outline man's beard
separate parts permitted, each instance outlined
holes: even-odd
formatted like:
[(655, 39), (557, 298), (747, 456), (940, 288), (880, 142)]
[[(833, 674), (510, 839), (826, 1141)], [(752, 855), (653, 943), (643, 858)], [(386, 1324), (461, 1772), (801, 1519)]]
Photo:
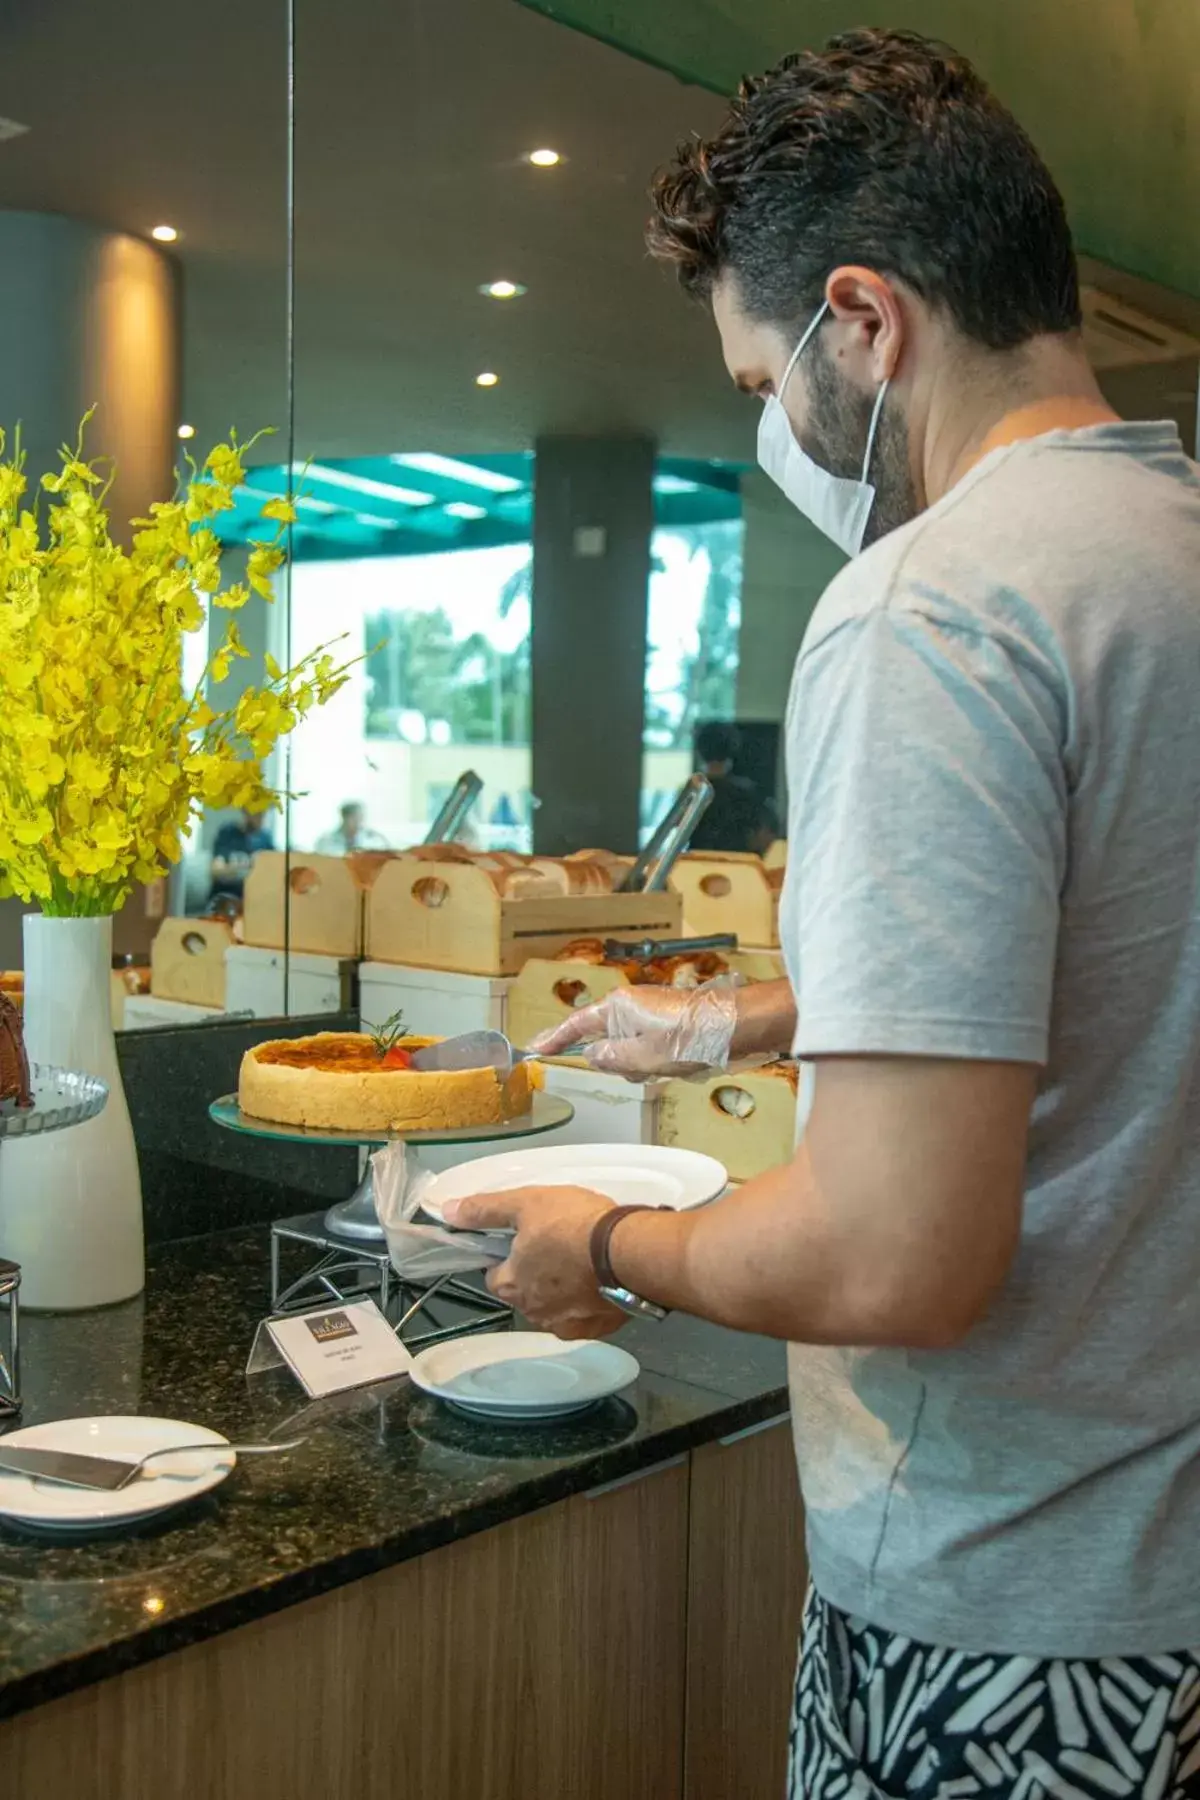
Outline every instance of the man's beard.
[[(857, 480), (861, 478), (876, 396), (862, 393), (839, 374), (818, 335), (808, 377), (809, 407), (801, 445), (822, 468), (839, 477)], [(907, 422), (889, 392), (880, 415), (866, 479), (875, 487), (876, 497), (868, 517), (863, 540), (863, 548), (913, 519), (921, 509), (913, 482), (909, 458)]]

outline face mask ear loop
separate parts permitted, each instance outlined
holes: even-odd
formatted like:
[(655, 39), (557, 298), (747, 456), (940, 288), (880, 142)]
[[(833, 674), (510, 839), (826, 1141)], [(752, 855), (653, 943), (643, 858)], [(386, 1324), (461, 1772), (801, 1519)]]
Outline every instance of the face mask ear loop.
[(825, 301), (811, 320), (787, 365), (775, 397), (780, 400), (801, 355), (817, 329), (829, 308), (829, 303)]
[(890, 378), (885, 378), (880, 387), (870, 420), (868, 436), (860, 480), (866, 482), (870, 465), (878, 425), (884, 401), (890, 382)]

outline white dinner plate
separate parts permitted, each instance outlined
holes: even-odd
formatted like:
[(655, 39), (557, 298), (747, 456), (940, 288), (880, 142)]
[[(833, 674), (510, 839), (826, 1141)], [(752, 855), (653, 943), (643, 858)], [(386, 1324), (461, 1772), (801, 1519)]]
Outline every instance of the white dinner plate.
[(575, 1413), (621, 1391), (639, 1377), (640, 1366), (634, 1357), (614, 1343), (589, 1341), (566, 1342), (546, 1332), (505, 1332), (449, 1341), (426, 1349), (413, 1360), (412, 1381), (424, 1391), (474, 1416), (513, 1422), (548, 1420)]
[(453, 1167), (436, 1176), (421, 1200), (422, 1210), (435, 1220), (444, 1223), (444, 1205), (451, 1200), (527, 1186), (579, 1186), (604, 1195), (618, 1204), (638, 1204), (684, 1211), (709, 1203), (725, 1190), (728, 1172), (718, 1161), (701, 1153), (668, 1147), (619, 1144), (535, 1146), (479, 1159)]
[[(125, 1489), (100, 1491), (71, 1487), (39, 1478), (0, 1470), (0, 1516), (44, 1530), (79, 1530), (94, 1526), (105, 1528), (156, 1515), (187, 1503), (223, 1482), (236, 1464), (236, 1454), (232, 1450), (213, 1458), (195, 1454), (173, 1459), (164, 1455)], [(40, 1448), (135, 1461), (154, 1450), (211, 1442), (216, 1447), (229, 1441), (219, 1433), (186, 1422), (139, 1416), (103, 1416), (55, 1421), (5, 1434), (5, 1445)]]

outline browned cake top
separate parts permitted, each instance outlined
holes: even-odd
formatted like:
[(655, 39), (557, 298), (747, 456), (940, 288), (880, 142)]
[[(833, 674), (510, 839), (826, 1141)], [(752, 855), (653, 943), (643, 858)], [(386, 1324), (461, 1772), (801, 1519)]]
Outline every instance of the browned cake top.
[(346, 1033), (313, 1038), (271, 1042), (257, 1047), (253, 1053), (259, 1062), (295, 1068), (337, 1073), (403, 1072), (412, 1053), (432, 1040), (418, 1037), (402, 1038), (382, 1056), (369, 1035)]

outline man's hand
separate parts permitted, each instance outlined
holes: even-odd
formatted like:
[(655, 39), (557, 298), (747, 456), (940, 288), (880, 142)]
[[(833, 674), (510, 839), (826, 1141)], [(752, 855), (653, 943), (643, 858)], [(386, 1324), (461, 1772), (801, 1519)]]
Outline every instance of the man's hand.
[(580, 1010), (561, 1025), (535, 1038), (529, 1048), (541, 1054), (563, 1054), (581, 1045), (591, 1066), (638, 1081), (726, 1068), (733, 1057), (786, 1052), (795, 1028), (795, 1004), (789, 984), (780, 980), (738, 988), (719, 984), (688, 990), (639, 985), (618, 987), (599, 1003)]
[(516, 1236), (508, 1259), (488, 1275), (488, 1287), (495, 1296), (524, 1315), (534, 1325), (566, 1339), (606, 1337), (627, 1322), (626, 1315), (600, 1297), (591, 1265), (590, 1238), (595, 1221), (614, 1204), (604, 1196), (578, 1187), (529, 1187), (447, 1203), (445, 1210), (446, 1223), (460, 1229), (516, 1228)]

